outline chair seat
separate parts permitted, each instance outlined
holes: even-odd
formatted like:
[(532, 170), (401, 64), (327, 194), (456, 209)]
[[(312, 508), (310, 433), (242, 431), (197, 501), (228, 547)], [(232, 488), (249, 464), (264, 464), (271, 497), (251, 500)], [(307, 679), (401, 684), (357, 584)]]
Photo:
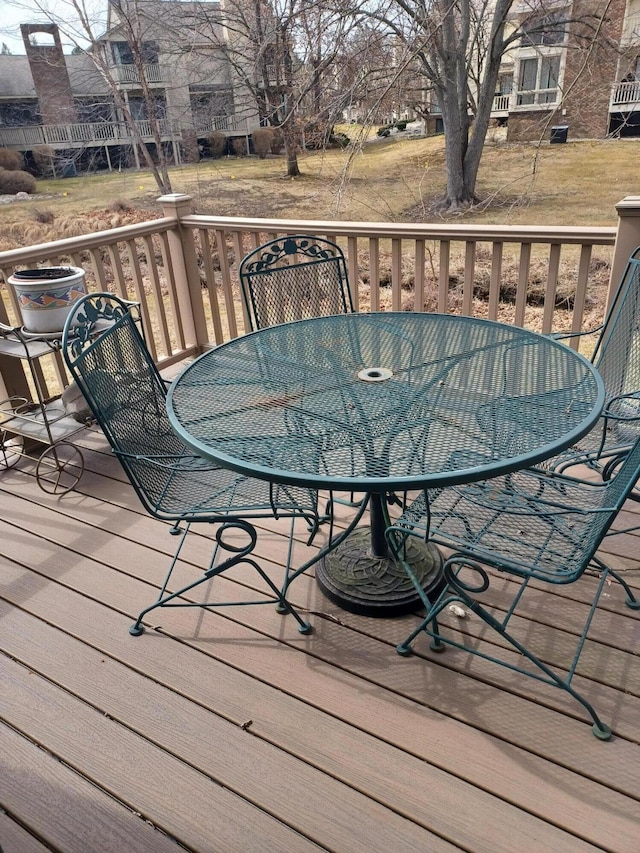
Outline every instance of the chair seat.
[[(429, 493), (430, 529), (429, 535), (432, 541), (457, 550), (471, 551), (480, 561), (484, 555), (493, 564), (519, 575), (530, 575), (554, 583), (570, 583), (581, 573), (585, 561), (593, 551), (593, 512), (606, 511), (607, 489), (600, 484), (590, 484), (565, 477), (551, 477), (544, 474), (526, 470), (479, 482)], [(423, 493), (403, 515), (396, 525), (422, 531), (427, 535), (428, 525), (427, 499)]]

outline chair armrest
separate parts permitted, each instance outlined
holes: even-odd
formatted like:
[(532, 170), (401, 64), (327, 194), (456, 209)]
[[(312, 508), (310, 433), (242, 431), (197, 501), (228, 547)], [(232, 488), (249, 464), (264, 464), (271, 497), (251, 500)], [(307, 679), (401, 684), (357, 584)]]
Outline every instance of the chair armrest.
[(574, 332), (565, 332), (549, 333), (546, 337), (559, 341), (587, 336), (600, 332), (603, 328), (605, 324), (601, 324), (593, 329)]
[(196, 454), (178, 454), (172, 455), (167, 453), (157, 454), (132, 454), (117, 450), (113, 450), (114, 454), (120, 459), (135, 462), (144, 462), (170, 472), (183, 472), (197, 470), (201, 472), (206, 471), (217, 471), (221, 467), (213, 463), (209, 463), (202, 457)]

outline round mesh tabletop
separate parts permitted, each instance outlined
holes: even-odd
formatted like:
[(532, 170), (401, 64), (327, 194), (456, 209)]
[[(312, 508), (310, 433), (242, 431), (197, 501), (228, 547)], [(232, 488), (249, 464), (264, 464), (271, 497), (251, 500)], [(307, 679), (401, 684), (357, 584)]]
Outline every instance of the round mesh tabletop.
[(197, 358), (171, 385), (168, 400), (169, 418), (177, 434), (196, 452), (234, 470), (268, 480), (313, 487), (379, 493), (468, 482), (531, 465), (569, 446), (594, 425), (605, 401), (602, 383), (592, 364), (564, 344), (520, 328), (473, 318), (436, 314), (387, 312), (324, 317), (267, 328), (225, 343)]

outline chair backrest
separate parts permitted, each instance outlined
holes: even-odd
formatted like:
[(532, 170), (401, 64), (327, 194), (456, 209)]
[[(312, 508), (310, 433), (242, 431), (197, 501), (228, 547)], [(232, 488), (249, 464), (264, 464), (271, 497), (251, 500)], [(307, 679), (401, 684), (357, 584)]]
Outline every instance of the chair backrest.
[(630, 258), (610, 306), (592, 357), (604, 381), (608, 398), (640, 390), (640, 247), (638, 247)]
[(108, 293), (86, 295), (75, 304), (66, 322), (62, 342), (63, 354), (67, 365), (142, 502), (150, 512), (155, 513), (167, 487), (169, 472), (161, 464), (169, 464), (186, 450), (170, 427), (165, 406), (166, 388), (140, 332), (134, 305)]
[(632, 443), (640, 433), (640, 246), (631, 256), (608, 311), (592, 357), (605, 385), (607, 411), (619, 418), (608, 421), (608, 433), (605, 439), (604, 450), (608, 445), (619, 446)]
[(599, 507), (578, 507), (578, 511), (589, 510), (595, 510), (592, 520), (582, 538), (581, 545), (585, 558), (582, 565), (583, 570), (588, 566), (591, 558), (595, 554), (608, 531), (626, 501), (631, 495), (640, 476), (640, 437), (638, 437), (621, 463), (615, 477), (607, 481), (599, 489)]
[(343, 251), (336, 244), (325, 239), (298, 235), (273, 240), (255, 249), (242, 260), (239, 271), (242, 293), (252, 330), (301, 319), (354, 312)]

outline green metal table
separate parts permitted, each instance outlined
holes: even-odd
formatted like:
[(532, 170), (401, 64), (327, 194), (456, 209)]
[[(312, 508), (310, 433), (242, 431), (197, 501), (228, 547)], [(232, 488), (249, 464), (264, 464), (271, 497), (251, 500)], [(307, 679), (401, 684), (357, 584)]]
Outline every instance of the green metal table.
[[(346, 609), (373, 615), (389, 615), (419, 607), (419, 599), (402, 569), (389, 557), (384, 532), (389, 522), (388, 501), (409, 490), (471, 482), (533, 465), (571, 445), (594, 425), (605, 403), (602, 381), (590, 362), (562, 343), (524, 329), (475, 318), (423, 313), (386, 312), (325, 317), (270, 327), (233, 340), (201, 355), (176, 378), (168, 391), (167, 408), (173, 430), (195, 452), (233, 470), (269, 481), (364, 495), (351, 524), (320, 553), (315, 573), (323, 592)], [(442, 559), (434, 545), (416, 542), (410, 558), (426, 590), (437, 584)], [(370, 525), (357, 526), (367, 505)], [(313, 559), (296, 571), (286, 583), (317, 560)]]

